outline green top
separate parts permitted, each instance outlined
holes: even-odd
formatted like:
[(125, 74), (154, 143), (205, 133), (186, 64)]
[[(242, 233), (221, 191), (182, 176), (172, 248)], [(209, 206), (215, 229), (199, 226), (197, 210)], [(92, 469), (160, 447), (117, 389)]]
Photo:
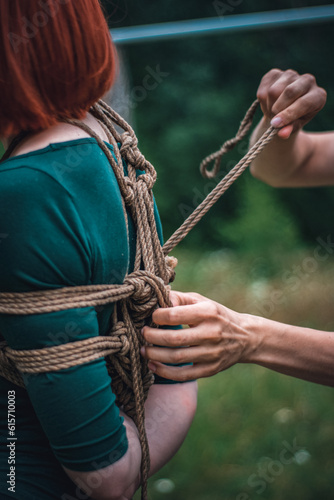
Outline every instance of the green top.
[[(0, 164), (0, 292), (20, 292), (80, 285), (122, 283), (127, 272), (132, 272), (135, 253), (135, 230), (130, 218), (128, 240), (119, 187), (109, 162), (93, 137), (48, 145), (43, 149), (11, 158)], [(30, 375), (25, 379), (27, 391), (14, 385), (0, 377), (0, 498), (31, 499), (69, 499), (78, 498), (73, 484), (61, 468), (61, 464), (73, 470), (90, 471), (108, 466), (123, 457), (128, 445), (123, 420), (115, 403), (104, 357), (90, 363), (52, 373)], [(20, 316), (0, 314), (0, 334), (13, 349), (33, 349), (77, 341), (108, 332), (113, 306), (109, 304), (102, 307), (88, 307), (45, 314)], [(11, 442), (7, 422), (8, 391), (14, 391), (16, 400), (15, 447), (15, 493), (9, 491), (10, 449), (4, 445)], [(162, 241), (161, 223), (156, 209), (157, 228)]]

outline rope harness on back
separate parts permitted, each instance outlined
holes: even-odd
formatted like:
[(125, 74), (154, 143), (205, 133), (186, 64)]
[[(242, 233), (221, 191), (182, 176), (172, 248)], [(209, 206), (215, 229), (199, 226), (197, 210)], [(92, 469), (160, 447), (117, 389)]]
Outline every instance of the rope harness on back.
[[(0, 343), (0, 375), (17, 385), (25, 387), (30, 374), (53, 372), (86, 363), (104, 357), (112, 380), (112, 387), (118, 406), (134, 420), (138, 430), (142, 451), (141, 477), (142, 481), (142, 499), (147, 499), (147, 482), (150, 465), (149, 449), (145, 427), (144, 404), (150, 387), (155, 380), (145, 361), (140, 355), (140, 348), (145, 342), (140, 332), (144, 325), (152, 324), (151, 316), (156, 307), (171, 307), (168, 284), (175, 278), (176, 259), (166, 256), (189, 232), (272, 139), (278, 130), (270, 126), (259, 140), (238, 163), (217, 185), (162, 247), (157, 233), (152, 188), (156, 179), (156, 171), (139, 151), (137, 138), (131, 127), (102, 100), (89, 109), (102, 126), (114, 151), (115, 157), (99, 136), (84, 123), (74, 120), (65, 121), (81, 128), (94, 138), (107, 157), (118, 182), (122, 198), (125, 221), (129, 212), (136, 228), (136, 250), (134, 271), (125, 278), (123, 284), (111, 285), (107, 284), (67, 287), (50, 290), (18, 293), (0, 293), (0, 313), (19, 315), (40, 314), (75, 308), (100, 306), (111, 303), (115, 304), (111, 329), (107, 336), (101, 336), (40, 349), (28, 350), (13, 350), (4, 342)], [(236, 146), (247, 134), (259, 103), (255, 101), (247, 112), (234, 139), (225, 142), (219, 151), (207, 157), (201, 164), (201, 173), (207, 177), (214, 177), (218, 172), (222, 156)], [(19, 136), (11, 144), (2, 160), (8, 158), (23, 137)], [(124, 174), (123, 161), (127, 164), (128, 176)], [(213, 160), (215, 165), (211, 171), (206, 168)], [(125, 131), (121, 134), (116, 130), (115, 125)], [(145, 172), (138, 175), (138, 170)]]

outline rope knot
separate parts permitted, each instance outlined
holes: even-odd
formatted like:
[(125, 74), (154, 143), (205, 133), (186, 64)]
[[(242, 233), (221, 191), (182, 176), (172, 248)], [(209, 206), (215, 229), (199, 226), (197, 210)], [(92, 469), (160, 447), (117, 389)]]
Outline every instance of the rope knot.
[(133, 183), (129, 177), (124, 177), (124, 181), (126, 186), (126, 192), (123, 198), (124, 198), (124, 203), (128, 206), (130, 206), (134, 204), (135, 195), (135, 191)]
[(121, 156), (125, 159), (127, 163), (136, 167), (137, 169), (144, 170), (146, 162), (145, 158), (139, 150), (137, 146), (138, 144), (138, 140), (136, 136), (125, 130), (121, 137), (122, 143), (120, 150)]
[(144, 321), (149, 317), (158, 306), (165, 307), (170, 306), (169, 292), (161, 278), (147, 271), (135, 271), (128, 276), (125, 280), (125, 283), (133, 285), (133, 292), (131, 296), (128, 300), (128, 308), (133, 311), (133, 315), (136, 323)]
[(130, 348), (130, 344), (127, 335), (127, 331), (120, 336), (120, 340), (122, 344), (122, 347), (120, 351), (119, 350), (119, 355), (124, 357), (128, 355)]
[(127, 332), (127, 327), (124, 322), (125, 321), (119, 321), (114, 324), (110, 333), (111, 336), (116, 336), (119, 340), (121, 345), (120, 349), (118, 353), (121, 356), (125, 356), (129, 353), (130, 345), (129, 340), (127, 335), (128, 331)]
[(166, 256), (165, 259), (167, 274), (168, 278), (168, 282), (170, 283), (174, 281), (175, 277), (176, 274), (175, 269), (176, 268), (178, 263), (178, 259), (172, 256)]
[(150, 190), (153, 188), (155, 181), (155, 180), (149, 173), (145, 173), (138, 176), (137, 181), (137, 183), (143, 182), (142, 183), (146, 184), (148, 190)]

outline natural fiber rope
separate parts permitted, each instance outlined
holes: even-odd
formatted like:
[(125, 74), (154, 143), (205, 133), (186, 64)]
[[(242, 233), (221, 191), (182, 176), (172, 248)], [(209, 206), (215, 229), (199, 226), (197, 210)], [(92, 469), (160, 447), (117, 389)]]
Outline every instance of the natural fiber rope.
[[(190, 231), (202, 218), (224, 193), (246, 169), (272, 139), (277, 133), (279, 131), (271, 126), (267, 130), (251, 149), (247, 153), (217, 185), (208, 195), (203, 201), (190, 215), (180, 227), (176, 230), (163, 247), (163, 252), (166, 255), (180, 243)], [(217, 153), (210, 155), (211, 160), (215, 159), (216, 161), (215, 165), (220, 165), (221, 158), (225, 151), (222, 153), (220, 149)], [(202, 163), (205, 169), (207, 164), (208, 163), (206, 158)], [(244, 137), (242, 133), (238, 140), (233, 147)], [(218, 172), (218, 166), (213, 168)]]
[[(136, 301), (149, 299), (151, 294), (150, 287), (154, 288), (159, 300), (166, 302), (167, 298), (165, 286), (161, 278), (145, 271), (136, 271), (126, 277), (123, 284), (115, 285), (88, 285), (62, 288), (43, 291), (39, 291), (23, 293), (0, 293), (0, 313), (20, 315), (48, 313), (53, 312), (80, 307), (89, 307), (113, 303), (133, 297)], [(173, 261), (167, 260), (167, 265), (171, 266)]]
[[(177, 260), (167, 255), (185, 236), (273, 138), (278, 131), (270, 127), (259, 140), (228, 174), (223, 178), (206, 198), (162, 247), (156, 229), (152, 190), (156, 177), (155, 169), (138, 150), (136, 135), (129, 125), (102, 100), (89, 110), (99, 121), (106, 133), (115, 155), (93, 130), (84, 123), (73, 119), (66, 122), (81, 128), (94, 138), (107, 157), (116, 177), (122, 197), (125, 221), (128, 209), (137, 229), (136, 253), (134, 271), (124, 279), (123, 284), (109, 285), (105, 284), (69, 287), (50, 290), (19, 293), (0, 293), (0, 313), (18, 315), (37, 314), (115, 303), (113, 322), (109, 336), (99, 336), (80, 341), (35, 350), (13, 350), (4, 342), (0, 343), (0, 374), (17, 385), (24, 386), (24, 374), (43, 373), (60, 370), (90, 362), (105, 356), (117, 403), (128, 414), (133, 417), (138, 429), (142, 452), (142, 498), (147, 499), (147, 480), (150, 466), (148, 442), (145, 429), (144, 404), (149, 388), (153, 382), (153, 374), (148, 370), (147, 363), (140, 355), (140, 347), (145, 344), (140, 331), (145, 324), (149, 324), (152, 313), (156, 308), (170, 306), (168, 283), (174, 279), (174, 270)], [(256, 100), (246, 114), (235, 137), (224, 143), (220, 150), (206, 158), (201, 164), (201, 172), (207, 177), (212, 177), (218, 173), (222, 156), (233, 148), (244, 138), (250, 127), (258, 104)], [(24, 133), (13, 141), (1, 161), (7, 159), (19, 143), (28, 134)], [(128, 176), (124, 175), (123, 160), (127, 166)], [(206, 168), (213, 160), (215, 165), (211, 171)], [(121, 135), (115, 125), (125, 130)], [(138, 170), (143, 172), (138, 176)]]

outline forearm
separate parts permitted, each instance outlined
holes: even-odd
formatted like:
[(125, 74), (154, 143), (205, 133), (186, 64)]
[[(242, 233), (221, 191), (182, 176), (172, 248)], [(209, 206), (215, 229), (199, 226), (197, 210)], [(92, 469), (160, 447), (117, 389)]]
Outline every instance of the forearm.
[[(291, 179), (297, 177), (307, 165), (311, 160), (314, 153), (315, 146), (314, 141), (314, 134), (307, 133), (301, 130), (294, 133), (287, 139), (283, 139), (277, 136), (268, 144), (261, 153), (252, 163), (250, 169), (253, 176), (275, 187), (291, 186)], [(250, 146), (253, 146), (270, 125), (270, 119), (263, 117), (252, 134), (250, 141)]]
[(244, 361), (260, 365), (278, 372), (309, 381), (325, 385), (334, 386), (334, 333), (287, 325), (266, 319), (248, 315), (244, 315), (245, 327), (248, 332), (252, 347), (249, 351), (248, 357)]
[[(180, 447), (186, 436), (196, 411), (197, 393), (197, 382), (191, 382), (183, 384), (155, 385), (150, 388), (148, 397), (145, 404), (146, 426), (150, 452), (151, 465), (150, 476), (154, 474), (170, 460)], [(98, 471), (84, 473), (72, 471), (65, 469), (70, 478), (93, 498), (97, 500), (126, 500), (131, 498), (140, 484), (141, 451), (139, 442), (138, 433), (133, 422), (123, 413), (129, 445), (126, 454), (118, 461), (112, 465)], [(94, 490), (89, 486), (98, 473), (101, 483)]]
[(197, 382), (188, 382), (179, 384), (153, 385), (150, 390), (148, 398), (145, 405), (147, 434), (149, 443), (151, 463), (150, 476), (154, 474), (168, 462), (176, 453), (185, 439), (195, 414), (197, 402)]
[(138, 432), (135, 425), (132, 420), (123, 413), (121, 413), (124, 418), (124, 423), (128, 441), (128, 449), (124, 456), (113, 464), (102, 469), (95, 470), (91, 472), (81, 472), (70, 470), (64, 467), (65, 471), (75, 484), (76, 484), (92, 498), (96, 500), (127, 500), (127, 498), (131, 498), (138, 485), (141, 460), (141, 449), (139, 441)]
[[(195, 414), (197, 402), (197, 382), (190, 382), (181, 384), (153, 385), (150, 389), (145, 405), (145, 421), (150, 453), (150, 461), (151, 465), (150, 469), (149, 476), (153, 475), (165, 465), (175, 454), (182, 444), (187, 434)], [(120, 500), (125, 500), (130, 499), (139, 486), (140, 482), (140, 474), (133, 483)]]

